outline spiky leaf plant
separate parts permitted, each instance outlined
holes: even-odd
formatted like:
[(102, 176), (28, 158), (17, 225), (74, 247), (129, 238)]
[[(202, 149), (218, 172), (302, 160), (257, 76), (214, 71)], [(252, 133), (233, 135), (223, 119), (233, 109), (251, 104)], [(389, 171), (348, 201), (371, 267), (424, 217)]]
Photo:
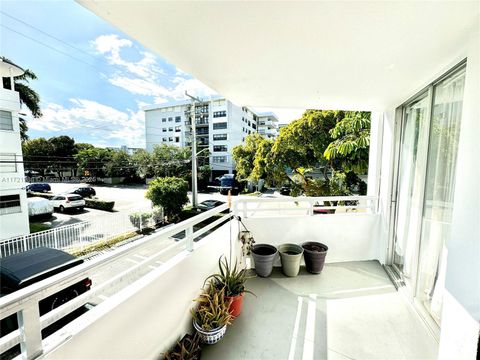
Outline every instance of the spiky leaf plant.
[(240, 295), (245, 292), (253, 293), (245, 289), (245, 283), (247, 279), (247, 270), (243, 268), (239, 268), (237, 262), (232, 269), (231, 265), (228, 262), (226, 258), (221, 259), (224, 256), (221, 256), (218, 261), (219, 265), (219, 273), (213, 274), (208, 277), (205, 281), (206, 282), (210, 280), (211, 284), (217, 289), (224, 289), (225, 295), (231, 297)]
[(166, 353), (164, 355), (164, 360), (199, 360), (201, 352), (201, 342), (200, 337), (196, 334), (192, 335), (186, 334), (179, 342), (178, 340), (175, 347)]
[(196, 323), (204, 330), (209, 331), (226, 325), (230, 325), (234, 318), (230, 313), (229, 309), (230, 309), (231, 300), (227, 300), (225, 297), (225, 291), (223, 288), (219, 290), (210, 283), (195, 301), (197, 302), (197, 307), (191, 309), (191, 313)]

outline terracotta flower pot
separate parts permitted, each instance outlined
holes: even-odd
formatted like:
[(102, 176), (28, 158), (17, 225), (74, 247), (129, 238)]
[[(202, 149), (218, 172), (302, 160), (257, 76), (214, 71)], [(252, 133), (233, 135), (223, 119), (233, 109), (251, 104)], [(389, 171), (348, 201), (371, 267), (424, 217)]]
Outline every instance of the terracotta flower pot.
[(232, 316), (237, 317), (240, 315), (242, 309), (244, 296), (245, 292), (241, 294), (236, 296), (228, 296), (224, 297), (229, 301), (231, 300), (231, 305), (230, 303), (229, 311)]

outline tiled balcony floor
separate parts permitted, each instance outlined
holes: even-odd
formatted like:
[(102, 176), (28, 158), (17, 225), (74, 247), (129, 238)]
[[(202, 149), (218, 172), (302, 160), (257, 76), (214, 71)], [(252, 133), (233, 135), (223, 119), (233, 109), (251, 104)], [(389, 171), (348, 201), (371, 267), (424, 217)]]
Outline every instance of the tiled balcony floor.
[(321, 275), (310, 275), (303, 268), (297, 278), (287, 278), (276, 268), (270, 278), (255, 278), (249, 280), (248, 286), (257, 296), (246, 295), (242, 314), (227, 331), (225, 338), (215, 345), (203, 347), (202, 358), (207, 360), (254, 359), (301, 359), (305, 360), (316, 359), (436, 359), (438, 344), (419, 319), (396, 291), (381, 265), (375, 261), (354, 262), (327, 264)]

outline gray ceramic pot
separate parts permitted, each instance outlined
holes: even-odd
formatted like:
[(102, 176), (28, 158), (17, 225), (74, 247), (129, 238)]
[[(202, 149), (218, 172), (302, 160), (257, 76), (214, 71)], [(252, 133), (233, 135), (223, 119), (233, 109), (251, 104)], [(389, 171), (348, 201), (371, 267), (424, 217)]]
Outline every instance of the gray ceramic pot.
[(311, 273), (318, 274), (322, 271), (325, 262), (325, 258), (327, 254), (328, 248), (327, 246), (321, 243), (317, 242), (306, 242), (301, 245), (304, 250), (304, 255), (306, 270)]
[(253, 246), (252, 255), (254, 260), (255, 270), (257, 274), (261, 277), (267, 277), (271, 275), (273, 267), (274, 259), (275, 261), (278, 251), (274, 246), (267, 244), (257, 244)]
[(282, 270), (285, 275), (291, 277), (297, 276), (299, 272), (301, 259), (304, 251), (302, 247), (296, 244), (282, 244), (277, 248), (280, 254), (282, 266)]

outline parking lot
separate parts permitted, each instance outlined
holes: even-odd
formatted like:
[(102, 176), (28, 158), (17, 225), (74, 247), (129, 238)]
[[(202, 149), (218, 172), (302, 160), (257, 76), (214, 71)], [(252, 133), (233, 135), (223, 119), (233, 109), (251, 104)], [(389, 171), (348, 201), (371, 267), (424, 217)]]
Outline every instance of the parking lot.
[[(92, 185), (96, 192), (96, 198), (109, 201), (115, 201), (114, 212), (123, 212), (128, 213), (138, 211), (145, 211), (151, 207), (151, 202), (145, 196), (147, 189), (147, 185)], [(68, 225), (110, 214), (109, 212), (87, 208), (81, 211), (74, 210), (64, 213), (56, 211), (50, 219), (38, 220), (32, 222), (45, 224), (52, 228)], [(79, 186), (86, 186), (83, 184), (61, 183), (50, 183), (52, 194), (64, 193)], [(217, 191), (212, 193), (198, 193), (198, 202), (212, 199), (226, 201), (228, 196), (219, 194)], [(191, 195), (190, 191), (188, 195), (191, 203)]]

